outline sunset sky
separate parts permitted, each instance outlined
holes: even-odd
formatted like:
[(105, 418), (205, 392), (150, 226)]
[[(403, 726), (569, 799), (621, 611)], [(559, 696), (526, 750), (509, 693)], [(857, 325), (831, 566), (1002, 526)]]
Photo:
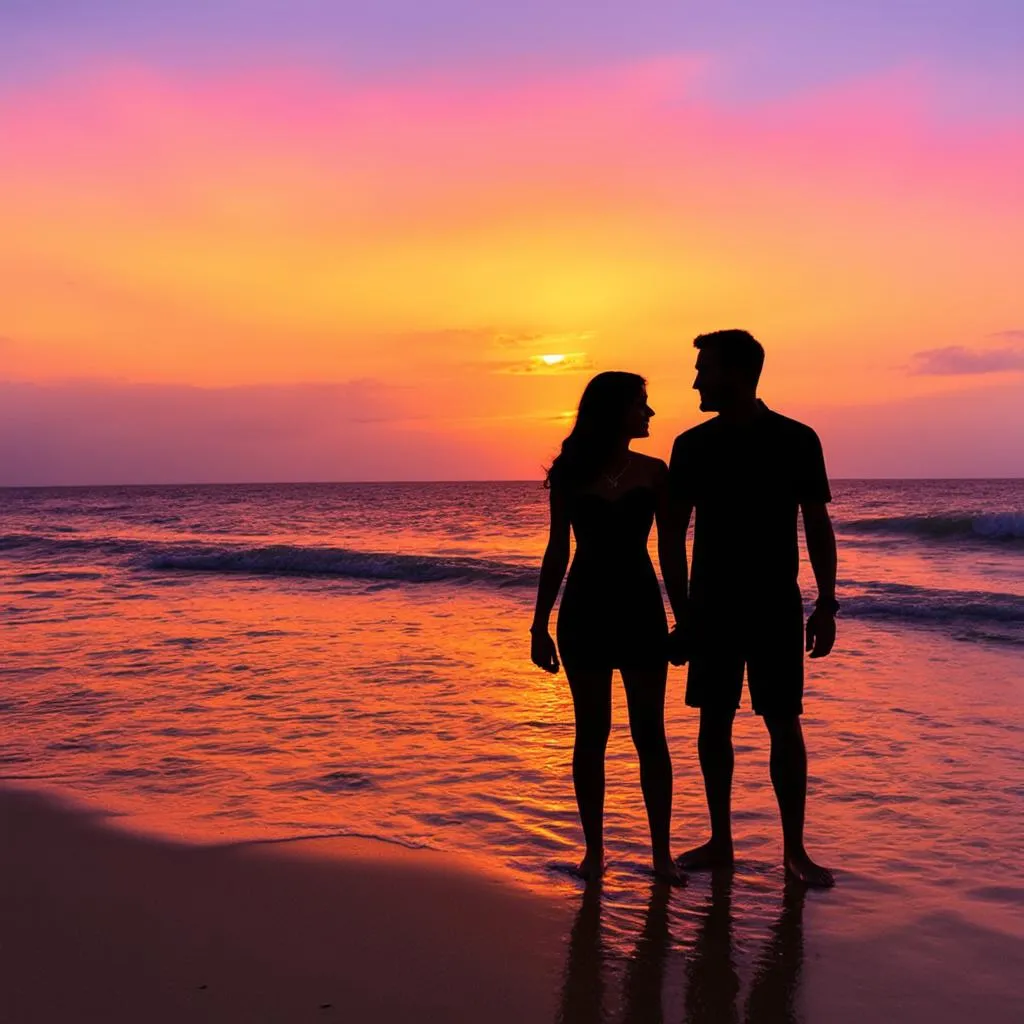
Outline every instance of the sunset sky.
[(819, 428), (833, 476), (1024, 476), (1024, 9), (1018, 0), (739, 3), (426, 0), (236, 0), (12, 2), (0, 3), (0, 484), (537, 477), (562, 436), (587, 375), (617, 367), (646, 374), (656, 416), (647, 451), (667, 455), (673, 434), (700, 419), (691, 385), (694, 334), (722, 327), (747, 327), (768, 349), (762, 392), (769, 404)]

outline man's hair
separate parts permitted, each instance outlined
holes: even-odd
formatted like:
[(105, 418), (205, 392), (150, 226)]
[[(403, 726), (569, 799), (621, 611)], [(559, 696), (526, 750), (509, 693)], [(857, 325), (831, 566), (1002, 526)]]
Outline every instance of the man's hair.
[(707, 350), (714, 353), (724, 367), (735, 372), (743, 377), (745, 381), (756, 386), (763, 367), (765, 355), (762, 345), (747, 331), (738, 329), (727, 329), (703, 334), (696, 337), (693, 343), (698, 350)]

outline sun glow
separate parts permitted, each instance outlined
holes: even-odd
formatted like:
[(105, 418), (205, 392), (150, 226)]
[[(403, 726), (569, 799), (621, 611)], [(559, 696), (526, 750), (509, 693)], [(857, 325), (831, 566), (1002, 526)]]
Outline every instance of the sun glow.
[(543, 354), (538, 357), (543, 364), (547, 366), (555, 366), (564, 363), (566, 360), (566, 354)]

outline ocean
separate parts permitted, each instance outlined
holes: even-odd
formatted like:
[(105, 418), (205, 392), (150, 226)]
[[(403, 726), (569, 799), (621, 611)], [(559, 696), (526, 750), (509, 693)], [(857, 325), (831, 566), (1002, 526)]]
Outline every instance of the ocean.
[[(572, 890), (582, 843), (569, 775), (573, 718), (564, 675), (549, 676), (530, 665), (528, 629), (546, 526), (547, 494), (537, 482), (55, 488), (0, 490), (0, 776), (10, 784), (46, 789), (119, 816), (124, 826), (194, 843), (250, 842), (354, 834), (457, 853), (526, 886)], [(952, 918), (997, 939), (1024, 939), (1024, 682), (1024, 480), (840, 481), (832, 508), (839, 542), (839, 639), (832, 657), (808, 664), (805, 728), (811, 765), (807, 839), (812, 854), (839, 872), (836, 891), (812, 896), (809, 913), (835, 932), (852, 935)], [(737, 720), (734, 812), (739, 865), (733, 901), (738, 969), (748, 973), (779, 909), (781, 837), (768, 776), (766, 734), (746, 703)], [(628, 956), (649, 901), (646, 825), (620, 688), (608, 761), (605, 940), (611, 954)], [(706, 815), (695, 749), (696, 715), (683, 704), (685, 670), (671, 670), (666, 718), (675, 770), (674, 843), (678, 853), (706, 837)], [(707, 906), (707, 882), (695, 878), (671, 905), (671, 931), (677, 949), (689, 949)]]

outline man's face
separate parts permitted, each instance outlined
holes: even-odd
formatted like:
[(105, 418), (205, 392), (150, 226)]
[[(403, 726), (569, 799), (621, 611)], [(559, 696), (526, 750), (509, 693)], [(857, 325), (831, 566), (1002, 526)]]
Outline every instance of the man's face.
[(731, 384), (721, 362), (712, 351), (704, 349), (698, 351), (696, 362), (696, 375), (692, 387), (700, 393), (700, 411), (719, 412), (727, 402), (732, 389)]

